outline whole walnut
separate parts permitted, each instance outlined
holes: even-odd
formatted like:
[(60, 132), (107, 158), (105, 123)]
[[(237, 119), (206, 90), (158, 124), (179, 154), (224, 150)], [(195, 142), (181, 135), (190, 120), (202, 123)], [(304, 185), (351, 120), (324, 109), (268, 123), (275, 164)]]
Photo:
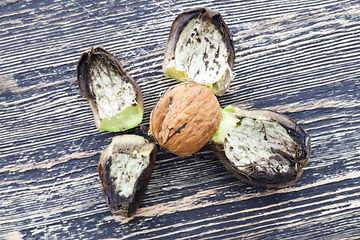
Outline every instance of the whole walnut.
[(171, 88), (161, 97), (152, 111), (150, 117), (150, 131), (161, 147), (165, 150), (180, 156), (188, 156), (200, 150), (210, 140), (217, 130), (221, 120), (221, 109), (218, 101), (216, 97), (209, 88), (196, 83), (183, 83), (175, 86)]

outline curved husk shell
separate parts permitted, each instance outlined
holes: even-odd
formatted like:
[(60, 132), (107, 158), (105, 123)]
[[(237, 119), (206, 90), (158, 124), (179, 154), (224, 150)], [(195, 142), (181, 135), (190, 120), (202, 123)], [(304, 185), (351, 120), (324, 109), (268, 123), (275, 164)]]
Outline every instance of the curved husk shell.
[[(242, 123), (244, 118), (259, 119), (267, 119), (266, 121), (279, 123), (286, 131), (290, 137), (299, 146), (294, 149), (296, 153), (296, 157), (294, 158), (278, 149), (272, 149), (277, 156), (273, 158), (269, 168), (265, 171), (263, 167), (259, 167), (259, 162), (252, 162), (245, 166), (237, 167), (228, 157), (225, 147), (225, 141), (228, 141), (229, 135), (226, 138), (222, 143), (217, 143), (212, 140), (211, 143), (212, 148), (215, 154), (230, 172), (239, 179), (252, 185), (269, 188), (281, 188), (291, 186), (302, 175), (303, 169), (302, 169), (308, 162), (310, 156), (311, 146), (310, 136), (303, 128), (292, 119), (285, 115), (275, 111), (265, 110), (246, 110), (235, 107), (233, 107), (234, 111), (233, 113), (238, 120), (237, 125)], [(287, 163), (289, 168), (287, 172), (280, 172), (276, 167), (278, 166), (274, 162), (280, 165)], [(252, 147), (256, 144), (257, 148), (260, 149), (263, 143), (259, 141), (250, 147)], [(249, 145), (243, 147), (249, 147)], [(230, 129), (229, 132), (233, 130)]]
[[(173, 22), (170, 31), (164, 55), (164, 59), (162, 65), (162, 69), (166, 76), (171, 77), (181, 82), (189, 82), (193, 81), (206, 86), (210, 88), (216, 96), (221, 96), (227, 89), (234, 76), (233, 69), (234, 69), (235, 51), (232, 34), (230, 30), (219, 12), (205, 7), (198, 7), (186, 11), (179, 14)], [(189, 54), (204, 54), (201, 61), (197, 62), (194, 64), (187, 64), (195, 66), (198, 64), (203, 62), (206, 66), (205, 68), (200, 67), (199, 70), (206, 68), (207, 73), (201, 79), (195, 80), (188, 71), (180, 71), (175, 68), (169, 67), (176, 56), (176, 47), (179, 42), (179, 38), (183, 31), (193, 19), (199, 20), (201, 26), (210, 24), (214, 26), (221, 36), (221, 40), (225, 45), (225, 51), (219, 53), (221, 54), (226, 54), (227, 58), (225, 63), (219, 63), (226, 65), (226, 71), (218, 73), (222, 78), (214, 83), (209, 83), (206, 76), (210, 76), (210, 72), (211, 68), (208, 69), (209, 60), (211, 59), (210, 63), (216, 60), (219, 54), (218, 50), (214, 59), (209, 57), (211, 48), (217, 47), (219, 43), (214, 40), (211, 42), (204, 37), (207, 43), (206, 48), (209, 54), (205, 54), (202, 52), (197, 52), (205, 50), (202, 48), (195, 48), (199, 50), (190, 51)], [(197, 36), (201, 37), (201, 30), (207, 31), (207, 27), (206, 27), (197, 31), (188, 34), (188, 42), (201, 42)], [(187, 54), (183, 50), (180, 55)], [(200, 35), (197, 35), (199, 31)]]
[[(106, 198), (107, 204), (111, 212), (116, 215), (120, 215), (126, 217), (130, 217), (135, 214), (142, 200), (151, 177), (156, 159), (156, 145), (152, 143), (140, 136), (128, 134), (129, 135), (123, 135), (115, 136), (110, 144), (103, 152), (100, 157), (99, 163), (97, 168), (101, 182), (101, 188)], [(117, 154), (121, 154), (131, 156), (135, 151), (139, 153), (144, 152), (149, 156), (149, 162), (139, 170), (139, 173), (135, 174), (135, 171), (132, 171), (134, 183), (131, 189), (132, 189), (131, 194), (127, 196), (121, 192), (121, 187), (116, 188), (116, 180), (114, 175), (112, 175), (112, 169), (118, 173), (125, 170), (124, 164), (119, 168), (119, 162), (115, 160)]]
[[(134, 127), (141, 123), (143, 115), (143, 99), (141, 90), (137, 83), (123, 67), (119, 59), (114, 56), (107, 51), (99, 47), (94, 47), (82, 54), (78, 62), (77, 69), (77, 83), (83, 95), (88, 101), (93, 114), (96, 127), (101, 131), (111, 131), (113, 132), (124, 131)], [(130, 117), (135, 120), (116, 122), (116, 119)], [(132, 95), (127, 97), (127, 103), (125, 103), (125, 95)], [(124, 109), (120, 110), (123, 106), (128, 106)], [(108, 105), (106, 102), (112, 102)]]

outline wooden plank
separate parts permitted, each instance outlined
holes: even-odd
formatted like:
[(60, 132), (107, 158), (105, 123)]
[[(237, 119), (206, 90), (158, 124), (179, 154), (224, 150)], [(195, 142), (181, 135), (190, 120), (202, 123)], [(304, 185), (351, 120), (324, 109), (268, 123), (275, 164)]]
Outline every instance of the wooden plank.
[[(0, 2), (0, 160), (0, 239), (182, 239), (360, 239), (360, 146), (360, 46), (359, 1), (199, 1), (47, 1), (7, 1)], [(157, 160), (151, 180), (137, 215), (130, 219), (113, 216), (107, 208), (96, 169), (101, 152), (116, 134), (97, 131), (89, 106), (77, 87), (76, 78), (76, 64), (82, 52), (94, 46), (102, 46), (121, 59), (125, 67), (142, 88), (145, 104), (145, 113), (142, 125), (127, 132), (146, 136), (150, 113), (161, 93), (177, 82), (162, 75), (161, 64), (171, 23), (180, 12), (198, 5), (206, 5), (221, 12), (233, 34), (236, 53), (235, 78), (228, 92), (219, 98), (220, 105), (237, 104), (246, 108), (264, 108), (280, 111), (297, 120), (312, 136), (312, 156), (301, 177), (293, 186), (283, 189), (262, 189), (242, 183), (229, 173), (213, 154), (209, 144), (193, 157), (177, 157), (158, 148)]]

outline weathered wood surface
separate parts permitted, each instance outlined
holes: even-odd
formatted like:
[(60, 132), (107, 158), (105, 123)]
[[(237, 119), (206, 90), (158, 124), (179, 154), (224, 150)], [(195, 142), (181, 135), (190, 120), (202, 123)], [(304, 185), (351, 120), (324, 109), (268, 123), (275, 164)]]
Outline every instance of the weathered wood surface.
[[(32, 1), (2, 0), (0, 4), (0, 229), (0, 239), (202, 239), (360, 239), (360, 1), (327, 0), (323, 1), (134, 1)], [(142, 126), (128, 132), (145, 135), (150, 113), (160, 93), (177, 82), (162, 75), (161, 64), (171, 22), (180, 12), (199, 5), (205, 5), (221, 12), (233, 34), (236, 52), (235, 79), (227, 93), (218, 98), (222, 107), (234, 102), (248, 108), (265, 108), (280, 111), (297, 120), (312, 136), (312, 156), (301, 177), (292, 187), (269, 190), (253, 187), (239, 181), (227, 171), (206, 146), (195, 156), (182, 158), (159, 150), (153, 175), (137, 215), (129, 220), (113, 216), (107, 208), (96, 169), (101, 151), (110, 143), (113, 133), (99, 132), (95, 127), (89, 105), (76, 85), (76, 64), (82, 52), (94, 46), (101, 46), (118, 57), (142, 88), (145, 102), (145, 116)]]

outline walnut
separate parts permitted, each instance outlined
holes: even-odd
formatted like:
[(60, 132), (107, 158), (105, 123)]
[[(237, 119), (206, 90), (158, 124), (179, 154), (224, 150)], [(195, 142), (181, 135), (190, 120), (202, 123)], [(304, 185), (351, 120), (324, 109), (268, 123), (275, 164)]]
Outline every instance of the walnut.
[(150, 132), (164, 150), (168, 151), (180, 156), (188, 156), (200, 150), (210, 140), (217, 130), (221, 120), (221, 109), (217, 99), (210, 89), (199, 84), (195, 83), (183, 83), (171, 88), (161, 97), (152, 111), (150, 117)]

